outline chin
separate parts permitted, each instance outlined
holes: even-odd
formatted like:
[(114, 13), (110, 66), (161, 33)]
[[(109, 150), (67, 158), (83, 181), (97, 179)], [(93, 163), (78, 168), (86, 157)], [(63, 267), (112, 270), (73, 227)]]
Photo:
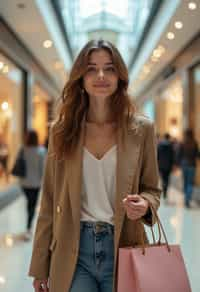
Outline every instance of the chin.
[(104, 98), (108, 98), (113, 95), (114, 92), (103, 92), (97, 91), (99, 92), (95, 92), (94, 91), (93, 96)]
[(97, 98), (106, 99), (110, 97), (112, 95), (110, 94), (105, 94), (97, 93), (99, 94), (95, 94), (93, 95)]

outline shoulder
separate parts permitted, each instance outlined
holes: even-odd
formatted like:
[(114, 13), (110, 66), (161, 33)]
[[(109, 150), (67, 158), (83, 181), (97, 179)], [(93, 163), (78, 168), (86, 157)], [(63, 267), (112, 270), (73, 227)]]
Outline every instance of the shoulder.
[(154, 122), (153, 122), (148, 118), (145, 116), (141, 114), (135, 114), (131, 117), (129, 125), (129, 130), (132, 131), (137, 131), (138, 133), (141, 132), (154, 131)]
[(38, 146), (38, 154), (41, 156), (45, 156), (47, 151), (45, 147), (43, 146)]

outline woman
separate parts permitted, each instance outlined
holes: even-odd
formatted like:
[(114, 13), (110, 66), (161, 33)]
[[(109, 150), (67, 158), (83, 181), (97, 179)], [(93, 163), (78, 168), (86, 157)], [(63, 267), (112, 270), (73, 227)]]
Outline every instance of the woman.
[(24, 235), (24, 240), (29, 240), (31, 237), (31, 231), (32, 223), (34, 216), (39, 194), (44, 165), (44, 161), (46, 154), (45, 148), (38, 145), (38, 136), (35, 130), (29, 130), (26, 135), (25, 141), (25, 145), (21, 151), (24, 161), (25, 161), (26, 171), (25, 177), (20, 179), (20, 184), (24, 192), (27, 202), (27, 215), (26, 232)]
[(29, 274), (35, 278), (33, 284), (36, 292), (43, 291), (55, 292), (59, 291), (74, 292), (109, 292), (115, 289), (117, 258), (119, 246), (135, 245), (146, 239), (142, 222), (152, 225), (156, 221), (151, 208), (157, 209), (159, 205), (158, 173), (156, 157), (156, 150), (153, 126), (147, 119), (136, 115), (127, 93), (128, 81), (128, 74), (127, 69), (118, 51), (111, 43), (102, 40), (98, 41), (90, 41), (82, 50), (73, 65), (69, 79), (63, 91), (62, 102), (58, 117), (51, 131), (46, 169), (44, 178), (42, 202), (36, 230), (32, 260)]
[(192, 197), (194, 183), (196, 168), (196, 162), (199, 155), (198, 145), (194, 137), (193, 132), (191, 129), (187, 129), (184, 133), (184, 137), (183, 142), (180, 146), (178, 157), (179, 163), (182, 169), (183, 179), (184, 201), (186, 209), (187, 208), (189, 208)]

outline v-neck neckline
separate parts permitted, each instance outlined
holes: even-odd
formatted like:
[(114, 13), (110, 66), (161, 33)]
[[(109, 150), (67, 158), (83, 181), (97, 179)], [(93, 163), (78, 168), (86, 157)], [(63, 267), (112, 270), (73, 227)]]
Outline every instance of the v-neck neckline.
[(117, 146), (116, 144), (114, 145), (113, 145), (110, 149), (105, 152), (103, 156), (99, 159), (92, 153), (84, 146), (84, 149), (91, 157), (99, 162), (103, 161)]

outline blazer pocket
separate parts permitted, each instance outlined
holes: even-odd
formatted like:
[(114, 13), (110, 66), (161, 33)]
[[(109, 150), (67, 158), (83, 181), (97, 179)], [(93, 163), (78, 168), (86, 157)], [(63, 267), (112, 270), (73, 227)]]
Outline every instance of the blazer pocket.
[(57, 240), (54, 238), (53, 238), (50, 244), (49, 249), (52, 253), (53, 252), (56, 246)]

